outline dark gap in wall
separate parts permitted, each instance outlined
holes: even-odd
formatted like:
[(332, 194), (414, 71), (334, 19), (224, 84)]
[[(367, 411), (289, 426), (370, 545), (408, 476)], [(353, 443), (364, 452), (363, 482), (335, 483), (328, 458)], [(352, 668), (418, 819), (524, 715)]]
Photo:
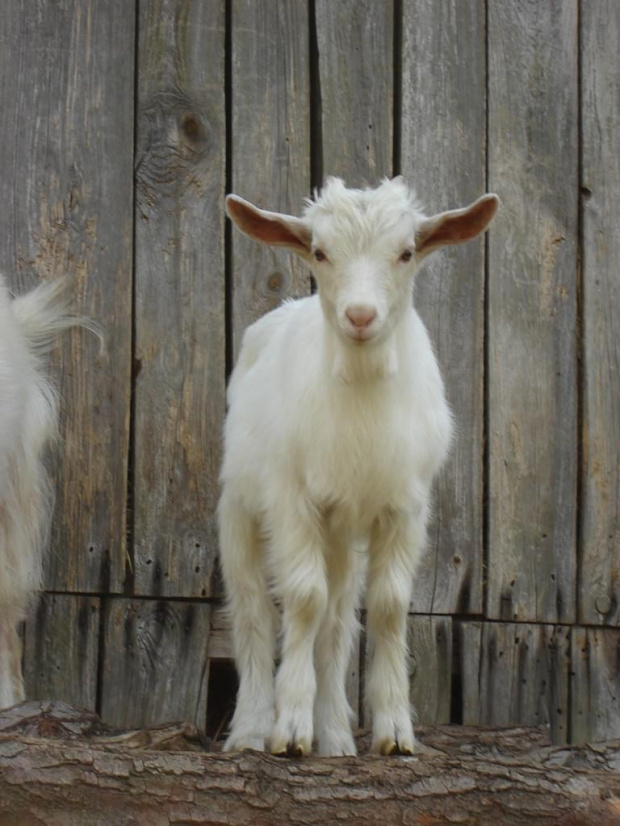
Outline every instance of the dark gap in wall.
[[(490, 526), (490, 421), (489, 354), (489, 235), (487, 231), (484, 235), (484, 305), (483, 340), (483, 408), (482, 463), (482, 615), (488, 612), (488, 585)], [(485, 131), (484, 158), (484, 189), (489, 192), (489, 33), (488, 3), (485, 3), (485, 23), (484, 28), (485, 50)]]
[[(315, 189), (321, 187), (323, 182), (322, 106), (318, 41), (315, 0), (309, 0), (309, 64), (310, 110), (309, 132), (310, 148), (310, 186), (312, 195)], [(317, 293), (317, 286), (314, 277), (310, 275), (310, 290), (312, 294)]]
[(131, 300), (130, 356), (131, 364), (130, 387), (130, 409), (126, 499), (126, 540), (123, 588), (124, 594), (130, 594), (134, 591), (135, 575), (135, 511), (134, 507), (135, 497), (135, 446), (136, 424), (136, 401), (137, 379), (142, 365), (136, 355), (137, 330), (136, 301), (137, 290), (136, 281), (136, 266), (137, 262), (136, 247), (136, 176), (138, 148), (139, 90), (139, 31), (140, 1), (136, 0), (135, 13), (134, 46), (134, 83), (133, 156), (132, 201), (133, 206), (132, 219), (132, 255)]
[[(582, 513), (581, 509), (584, 480), (583, 475), (584, 454), (582, 436), (584, 432), (584, 397), (583, 386), (584, 370), (583, 366), (584, 346), (583, 336), (584, 322), (583, 283), (583, 243), (584, 197), (587, 197), (583, 188), (583, 136), (582, 113), (582, 46), (583, 42), (582, 29), (582, 7), (581, 0), (577, 2), (577, 100), (578, 106), (577, 139), (577, 249), (576, 342), (577, 422), (577, 464), (575, 518), (576, 565), (575, 570), (575, 601), (577, 622), (580, 616), (579, 584), (582, 576)], [(569, 743), (573, 742), (572, 720), (573, 686), (574, 682), (571, 676), (574, 671), (571, 652), (569, 671), (567, 706), (566, 737)]]
[(393, 129), (392, 165), (394, 176), (401, 174), (402, 120), (402, 82), (403, 30), (403, 0), (394, 0), (393, 10)]
[(451, 686), (450, 721), (451, 724), (462, 725), (464, 717), (463, 704), (462, 676), (461, 672), (460, 629), (458, 623), (452, 622), (452, 663)]
[(207, 709), (206, 736), (215, 739), (223, 739), (229, 727), (235, 706), (235, 702), (238, 686), (238, 679), (233, 660), (210, 660), (207, 694)]
[[(225, 9), (225, 62), (224, 73), (225, 95), (225, 189), (227, 194), (232, 192), (233, 184), (232, 155), (233, 150), (232, 135), (232, 0), (226, 0)], [(233, 305), (234, 290), (233, 273), (232, 244), (232, 229), (230, 220), (226, 217), (224, 226), (225, 284), (225, 377), (227, 381), (234, 367)]]
[(309, 0), (309, 72), (310, 94), (310, 177), (311, 191), (318, 187), (322, 186), (324, 173), (323, 166), (322, 121), (322, 105), (318, 40), (315, 0)]
[(360, 624), (359, 645), (359, 676), (358, 693), (359, 701), (358, 724), (360, 728), (368, 727), (370, 721), (366, 717), (365, 703), (366, 671), (368, 664), (368, 637), (366, 615), (366, 611), (362, 610), (359, 619)]

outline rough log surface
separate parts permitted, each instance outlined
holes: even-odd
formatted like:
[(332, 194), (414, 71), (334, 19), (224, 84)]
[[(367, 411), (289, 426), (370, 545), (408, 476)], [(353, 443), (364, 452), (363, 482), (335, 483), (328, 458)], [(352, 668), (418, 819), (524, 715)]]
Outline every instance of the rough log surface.
[(420, 749), (415, 757), (387, 759), (370, 756), (356, 758), (284, 760), (253, 752), (230, 755), (203, 751), (212, 745), (187, 724), (113, 735), (95, 716), (60, 703), (27, 703), (0, 714), (0, 822), (5, 826), (101, 826), (191, 824), (319, 824), (332, 823), (423, 825), (457, 823), (472, 826), (524, 824), (620, 824), (620, 740), (594, 746), (552, 748), (543, 729), (529, 728), (486, 729), (463, 727), (419, 729)]

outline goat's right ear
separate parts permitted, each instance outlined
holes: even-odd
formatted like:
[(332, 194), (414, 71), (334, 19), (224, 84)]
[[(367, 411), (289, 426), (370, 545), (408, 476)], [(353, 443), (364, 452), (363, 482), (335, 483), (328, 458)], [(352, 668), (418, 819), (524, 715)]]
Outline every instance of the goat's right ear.
[(303, 257), (309, 260), (311, 253), (311, 233), (302, 220), (293, 216), (266, 211), (258, 208), (236, 195), (228, 195), (226, 199), (226, 208), (228, 216), (241, 230), (251, 238), (263, 244), (288, 247)]

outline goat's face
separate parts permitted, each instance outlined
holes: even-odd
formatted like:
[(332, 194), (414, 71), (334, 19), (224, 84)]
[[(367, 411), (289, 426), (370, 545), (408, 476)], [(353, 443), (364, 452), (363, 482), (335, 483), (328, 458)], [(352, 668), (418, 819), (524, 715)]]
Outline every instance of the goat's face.
[(302, 219), (264, 211), (233, 195), (227, 198), (228, 214), (247, 235), (263, 243), (290, 247), (309, 262), (317, 281), (324, 314), (329, 324), (343, 340), (358, 345), (386, 339), (410, 305), (412, 280), (416, 268), (427, 254), (440, 246), (467, 241), (484, 231), (496, 212), (498, 201), (495, 195), (486, 195), (467, 208), (439, 214), (430, 218), (424, 216), (403, 179), (399, 177), (390, 181), (386, 180), (375, 189), (347, 189), (340, 179), (328, 178), (326, 186), (308, 205)]
[(358, 344), (385, 339), (410, 304), (412, 280), (418, 259), (416, 252), (416, 230), (423, 217), (417, 210), (409, 192), (402, 179), (385, 182), (374, 190), (347, 190), (341, 180), (331, 178), (317, 200), (309, 205), (303, 218), (311, 233), (310, 261), (318, 286), (319, 294), (326, 319), (341, 338)]

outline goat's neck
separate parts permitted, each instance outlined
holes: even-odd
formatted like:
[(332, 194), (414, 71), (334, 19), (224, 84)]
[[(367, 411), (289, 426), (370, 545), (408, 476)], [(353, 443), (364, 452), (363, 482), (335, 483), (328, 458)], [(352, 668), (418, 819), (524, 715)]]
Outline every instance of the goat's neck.
[(406, 355), (408, 331), (412, 318), (408, 312), (399, 322), (384, 341), (359, 344), (353, 341), (346, 342), (324, 321), (323, 355), (329, 372), (338, 380), (347, 383), (372, 380), (384, 380), (396, 376)]

